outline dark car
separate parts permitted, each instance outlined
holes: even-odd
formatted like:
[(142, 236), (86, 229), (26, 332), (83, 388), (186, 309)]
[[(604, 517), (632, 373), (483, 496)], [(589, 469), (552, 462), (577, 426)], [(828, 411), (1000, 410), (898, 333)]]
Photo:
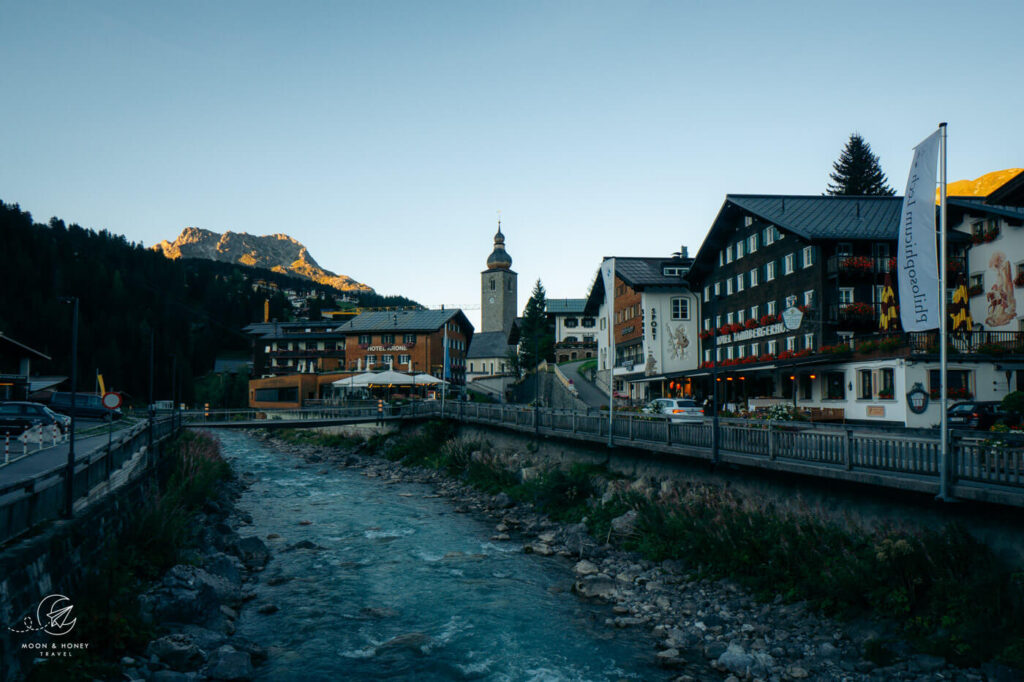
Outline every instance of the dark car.
[[(78, 417), (96, 419), (105, 419), (112, 414), (113, 418), (117, 419), (121, 417), (121, 410), (117, 409), (112, 411), (103, 406), (101, 396), (89, 393), (77, 393), (75, 399), (74, 415)], [(55, 411), (67, 415), (72, 415), (71, 400), (72, 394), (68, 392), (55, 392), (50, 399), (49, 407)]]
[(971, 401), (958, 403), (949, 408), (948, 415), (948, 423), (951, 428), (986, 430), (1006, 416), (998, 402)]
[(69, 420), (65, 417), (54, 412), (44, 405), (39, 403), (11, 401), (0, 403), (0, 434), (9, 435), (19, 435), (25, 431), (40, 425), (46, 430), (56, 425), (61, 433), (66, 433), (69, 426)]

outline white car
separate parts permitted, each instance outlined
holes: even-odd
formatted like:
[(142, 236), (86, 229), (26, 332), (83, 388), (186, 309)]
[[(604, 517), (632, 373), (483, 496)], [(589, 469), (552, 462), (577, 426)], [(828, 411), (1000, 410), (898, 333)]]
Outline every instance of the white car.
[(651, 402), (643, 409), (643, 413), (668, 415), (673, 422), (700, 423), (704, 421), (704, 411), (694, 400), (677, 398), (660, 398)]

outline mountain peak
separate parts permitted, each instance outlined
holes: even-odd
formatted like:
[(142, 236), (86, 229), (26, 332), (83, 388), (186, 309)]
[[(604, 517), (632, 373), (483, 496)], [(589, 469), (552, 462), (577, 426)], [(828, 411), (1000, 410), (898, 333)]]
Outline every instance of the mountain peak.
[(192, 226), (185, 228), (173, 243), (165, 240), (151, 248), (170, 259), (187, 258), (199, 258), (262, 268), (297, 276), (344, 291), (358, 291), (373, 292), (372, 288), (345, 275), (339, 275), (321, 268), (308, 252), (307, 248), (297, 240), (283, 233), (261, 236), (229, 231), (220, 233)]

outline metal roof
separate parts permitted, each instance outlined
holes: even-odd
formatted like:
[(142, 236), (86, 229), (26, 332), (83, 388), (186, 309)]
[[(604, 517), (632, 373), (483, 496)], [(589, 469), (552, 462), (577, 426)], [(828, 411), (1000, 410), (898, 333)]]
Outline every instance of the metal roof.
[(509, 345), (508, 338), (504, 332), (497, 331), (475, 334), (471, 340), (467, 354), (467, 359), (486, 358), (507, 357), (509, 352), (515, 346)]
[(960, 197), (947, 197), (947, 205), (962, 208), (979, 212), (997, 215), (1019, 220), (1024, 220), (1024, 206), (1015, 206), (993, 205), (986, 203), (986, 199), (981, 197), (974, 198)]
[(682, 275), (664, 275), (663, 267), (672, 267), (689, 269), (692, 259), (652, 258), (628, 257), (615, 257), (615, 275), (632, 288), (637, 289), (654, 286), (674, 286), (688, 288), (688, 284)]
[(337, 327), (337, 331), (342, 333), (365, 332), (411, 332), (415, 331), (432, 332), (438, 330), (447, 322), (456, 317), (461, 317), (465, 325), (472, 331), (472, 327), (459, 308), (440, 310), (418, 310), (366, 312), (351, 320)]
[(726, 201), (779, 227), (810, 240), (821, 239), (895, 239), (897, 235), (903, 198), (896, 196), (887, 197), (869, 196), (795, 196), (773, 195), (731, 195), (726, 196)]
[(546, 313), (551, 314), (582, 314), (586, 304), (586, 298), (565, 298), (561, 299), (546, 299)]

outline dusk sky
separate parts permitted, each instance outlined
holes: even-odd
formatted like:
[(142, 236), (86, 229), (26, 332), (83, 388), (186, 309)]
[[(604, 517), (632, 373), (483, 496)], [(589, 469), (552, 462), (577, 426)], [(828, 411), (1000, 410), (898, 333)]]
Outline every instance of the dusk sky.
[(190, 226), (255, 234), (286, 233), (305, 243), (322, 266), (365, 282), (384, 294), (403, 294), (426, 304), (479, 304), (479, 275), (489, 251), (499, 209), (519, 280), (521, 310), (538, 276), (551, 297), (583, 297), (604, 255), (666, 256), (686, 244), (694, 255), (727, 193), (820, 194), (851, 131), (859, 131), (878, 154), (891, 184), (902, 194), (913, 146), (948, 120), (950, 181), (1024, 164), (1024, 58), (1020, 49), (1024, 2), (832, 2), (647, 2), (58, 2), (0, 2), (0, 200), (19, 204), (42, 223), (54, 216), (151, 245)]

